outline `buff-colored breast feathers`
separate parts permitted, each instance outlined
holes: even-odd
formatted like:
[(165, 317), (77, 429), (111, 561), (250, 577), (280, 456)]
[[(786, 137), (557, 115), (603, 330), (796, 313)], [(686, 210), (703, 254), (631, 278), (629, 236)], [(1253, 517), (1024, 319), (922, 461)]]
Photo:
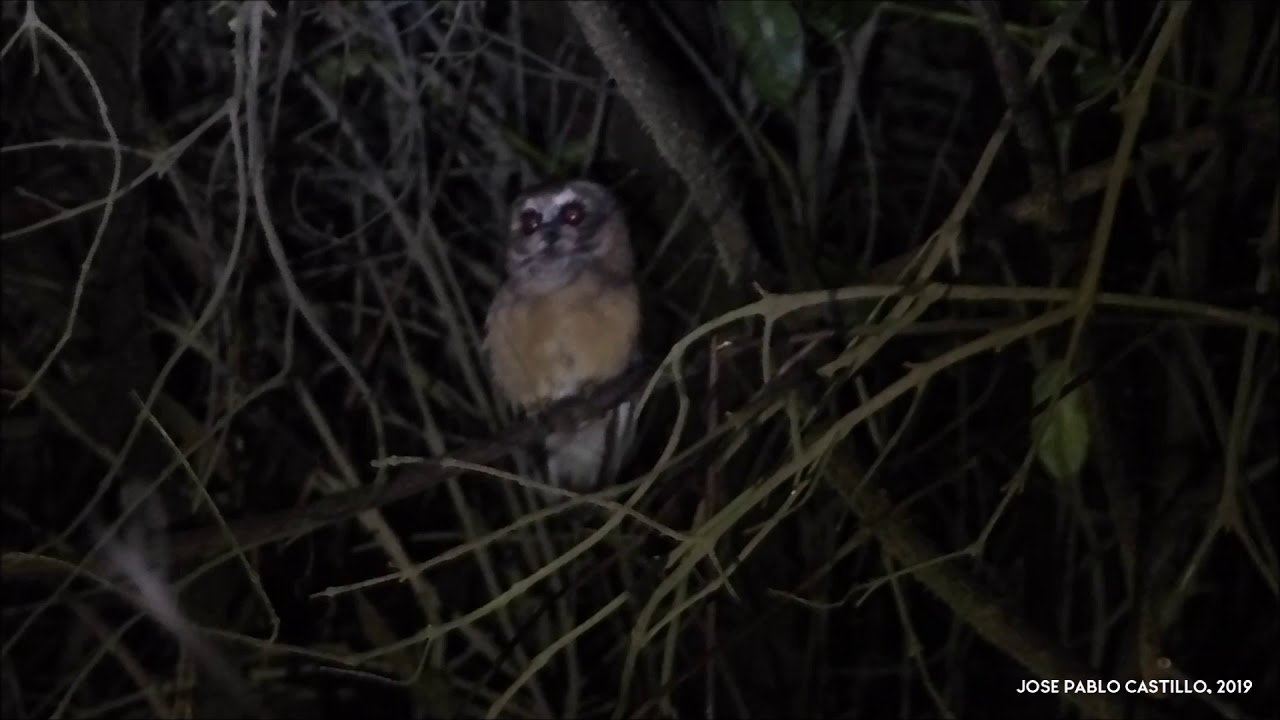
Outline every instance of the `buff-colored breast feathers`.
[(488, 349), (495, 380), (505, 395), (518, 405), (533, 408), (572, 395), (588, 384), (611, 379), (626, 370), (636, 346), (639, 324), (637, 294), (634, 285), (614, 286), (588, 273), (566, 287), (545, 295), (521, 298), (517, 303), (506, 297), (495, 304), (488, 319)]

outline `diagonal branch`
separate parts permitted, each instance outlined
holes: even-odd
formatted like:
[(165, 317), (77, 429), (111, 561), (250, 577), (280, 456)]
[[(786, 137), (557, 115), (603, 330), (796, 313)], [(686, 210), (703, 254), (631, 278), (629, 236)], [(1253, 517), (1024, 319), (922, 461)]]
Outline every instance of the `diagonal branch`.
[(662, 156), (684, 181), (700, 213), (709, 222), (723, 269), (730, 282), (751, 281), (765, 268), (734, 198), (735, 194), (726, 175), (717, 168), (708, 150), (714, 145), (694, 111), (677, 97), (673, 84), (656, 60), (621, 24), (611, 4), (597, 0), (576, 0), (567, 4), (588, 43), (633, 109), (641, 124), (650, 135)]

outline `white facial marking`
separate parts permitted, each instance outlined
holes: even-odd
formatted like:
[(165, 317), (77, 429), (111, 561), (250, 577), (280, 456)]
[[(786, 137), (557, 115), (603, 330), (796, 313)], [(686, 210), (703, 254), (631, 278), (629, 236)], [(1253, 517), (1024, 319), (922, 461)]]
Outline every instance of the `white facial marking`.
[(566, 189), (559, 192), (553, 199), (554, 204), (558, 206), (566, 204), (577, 199), (577, 194), (572, 190)]

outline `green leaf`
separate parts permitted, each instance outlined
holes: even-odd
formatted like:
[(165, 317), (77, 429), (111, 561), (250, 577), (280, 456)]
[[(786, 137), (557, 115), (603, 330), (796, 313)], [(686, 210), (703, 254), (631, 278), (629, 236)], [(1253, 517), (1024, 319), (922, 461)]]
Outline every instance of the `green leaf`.
[[(1090, 435), (1083, 394), (1076, 387), (1032, 420), (1032, 438), (1037, 458), (1049, 474), (1061, 481), (1077, 477), (1088, 455)], [(1051, 402), (1069, 377), (1066, 366), (1060, 359), (1041, 369), (1033, 383), (1032, 396), (1033, 408), (1045, 402)]]
[(800, 18), (792, 4), (784, 0), (732, 0), (720, 4), (721, 11), (733, 40), (745, 64), (754, 89), (767, 102), (777, 108), (787, 107), (802, 82), (805, 67), (804, 34)]

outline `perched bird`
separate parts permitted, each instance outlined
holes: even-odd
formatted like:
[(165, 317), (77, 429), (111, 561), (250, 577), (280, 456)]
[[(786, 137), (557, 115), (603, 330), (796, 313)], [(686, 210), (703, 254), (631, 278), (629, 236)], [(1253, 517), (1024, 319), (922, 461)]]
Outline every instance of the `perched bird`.
[[(487, 314), (485, 343), (492, 376), (500, 393), (518, 407), (530, 412), (624, 373), (638, 357), (640, 314), (629, 233), (618, 202), (606, 188), (588, 180), (572, 180), (531, 189), (513, 201), (505, 259), (507, 275)], [(633, 432), (633, 406), (625, 401), (602, 418), (592, 420), (572, 431), (551, 433), (545, 440), (549, 480), (556, 485), (584, 492), (616, 477)]]

